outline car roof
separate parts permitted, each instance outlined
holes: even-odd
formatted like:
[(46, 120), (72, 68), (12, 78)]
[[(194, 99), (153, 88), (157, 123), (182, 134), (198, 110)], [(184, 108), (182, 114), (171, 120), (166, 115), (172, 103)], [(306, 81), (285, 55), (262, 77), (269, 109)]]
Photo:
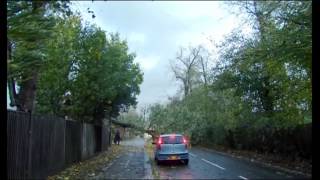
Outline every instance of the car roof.
[(174, 136), (184, 136), (180, 134), (163, 134), (159, 136), (161, 137)]

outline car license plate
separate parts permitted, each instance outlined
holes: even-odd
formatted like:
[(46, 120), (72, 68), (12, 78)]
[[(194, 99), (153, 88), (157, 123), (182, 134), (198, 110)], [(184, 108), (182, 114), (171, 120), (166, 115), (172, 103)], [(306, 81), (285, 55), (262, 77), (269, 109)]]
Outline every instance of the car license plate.
[(177, 156), (171, 156), (170, 159), (172, 160), (176, 160), (177, 158)]

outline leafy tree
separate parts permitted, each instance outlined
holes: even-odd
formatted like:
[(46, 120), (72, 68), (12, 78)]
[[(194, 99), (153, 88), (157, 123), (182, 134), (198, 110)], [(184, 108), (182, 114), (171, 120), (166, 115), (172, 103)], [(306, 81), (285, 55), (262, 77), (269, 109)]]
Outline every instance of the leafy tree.
[(71, 102), (66, 102), (70, 96), (71, 85), (76, 74), (77, 70), (77, 66), (76, 66), (79, 55), (78, 51), (81, 27), (81, 19), (79, 15), (74, 15), (66, 19), (62, 18), (57, 20), (59, 21), (54, 28), (54, 33), (52, 38), (50, 39), (48, 47), (48, 55), (44, 62), (45, 64), (40, 72), (40, 76), (38, 86), (38, 91), (36, 100), (37, 102), (36, 107), (36, 111), (42, 113), (53, 114), (61, 116), (68, 115), (68, 111), (71, 109), (65, 105)]
[(104, 118), (117, 117), (120, 111), (126, 111), (130, 105), (136, 105), (136, 96), (140, 91), (139, 86), (142, 82), (142, 74), (138, 64), (133, 63), (135, 55), (128, 52), (127, 42), (121, 40), (118, 34), (111, 34), (108, 38), (105, 32), (94, 25), (82, 25), (81, 20), (79, 16), (72, 16), (66, 21), (62, 21), (57, 27), (57, 35), (52, 41), (52, 47), (51, 56), (48, 60), (47, 68), (42, 72), (41, 83), (41, 92), (38, 97), (38, 111), (70, 117), (74, 119), (101, 124)]
[[(287, 42), (288, 35), (293, 41), (300, 42), (300, 40), (294, 40), (300, 35), (296, 34), (294, 38), (285, 28), (286, 24), (292, 23), (282, 21), (279, 25), (279, 20), (294, 18), (299, 15), (304, 17), (306, 24), (310, 24), (309, 17), (305, 15), (310, 13), (302, 13), (310, 7), (310, 2), (302, 3), (276, 3), (281, 6), (276, 6), (275, 2), (254, 2), (250, 3), (241, 3), (249, 14), (254, 18), (258, 25), (257, 28), (258, 36), (254, 39), (249, 39), (240, 42), (241, 46), (237, 45), (230, 46), (230, 50), (225, 51), (223, 59), (230, 60), (229, 64), (236, 79), (237, 88), (246, 101), (252, 104), (253, 111), (258, 112), (265, 117), (270, 118), (270, 124), (275, 119), (274, 123), (280, 126), (289, 125), (294, 125), (304, 119), (298, 114), (298, 107), (302, 102), (307, 110), (306, 99), (311, 99), (311, 92), (307, 92), (311, 89), (310, 78), (307, 74), (310, 69), (305, 63), (296, 64), (302, 60), (292, 60), (301, 56), (304, 62), (311, 62), (311, 56), (309, 56), (311, 50), (303, 52), (299, 51), (299, 56), (295, 55), (294, 58), (283, 59), (292, 54), (292, 50), (287, 49), (283, 47), (283, 43)], [(311, 43), (310, 36), (311, 32), (308, 28), (304, 28), (303, 36), (305, 40), (309, 39), (308, 44), (304, 44), (301, 48), (308, 48)], [(291, 89), (300, 81), (300, 87), (308, 87), (303, 90), (298, 88)], [(301, 99), (295, 98), (300, 93), (305, 95), (306, 98)], [(298, 77), (303, 79), (304, 83), (297, 79), (293, 72), (299, 73)], [(298, 68), (300, 71), (289, 69), (289, 66)], [(232, 38), (233, 43), (240, 43), (236, 39)], [(290, 49), (296, 49), (289, 44)], [(294, 32), (292, 28), (290, 32)], [(287, 17), (283, 18), (284, 14)], [(307, 59), (303, 58), (310, 57)]]
[[(7, 35), (8, 69), (8, 79), (9, 92), (12, 105), (17, 106), (18, 110), (27, 111), (32, 111), (37, 88), (38, 74), (43, 65), (43, 62), (47, 55), (47, 47), (48, 41), (53, 33), (52, 29), (56, 22), (54, 17), (68, 15), (71, 13), (68, 6), (69, 2), (68, 1), (58, 2), (42, 2), (38, 1), (34, 2), (22, 1), (9, 1), (7, 4), (7, 19), (8, 23), (7, 30)], [(15, 85), (19, 85), (19, 90), (17, 93)]]
[[(288, 128), (292, 129), (300, 124), (311, 122), (311, 54), (311, 2), (273, 2), (245, 1), (233, 3), (242, 8), (248, 15), (248, 19), (255, 30), (253, 36), (245, 36), (239, 30), (235, 30), (218, 46), (220, 54), (218, 63), (212, 68), (206, 68), (202, 53), (197, 54), (197, 60), (192, 63), (193, 71), (201, 75), (204, 81), (198, 81), (205, 86), (196, 85), (196, 81), (192, 81), (192, 91), (186, 91), (184, 98), (172, 98), (167, 105), (152, 105), (149, 120), (153, 127), (160, 131), (182, 132), (191, 135), (193, 143), (216, 144), (227, 145), (231, 147), (252, 149), (264, 151), (271, 147), (267, 139), (276, 134), (279, 129)], [(173, 67), (175, 77), (183, 77), (176, 80), (186, 79), (181, 82), (187, 82), (185, 65)], [(181, 56), (183, 60), (188, 60), (188, 56)], [(208, 62), (214, 60), (209, 58)]]

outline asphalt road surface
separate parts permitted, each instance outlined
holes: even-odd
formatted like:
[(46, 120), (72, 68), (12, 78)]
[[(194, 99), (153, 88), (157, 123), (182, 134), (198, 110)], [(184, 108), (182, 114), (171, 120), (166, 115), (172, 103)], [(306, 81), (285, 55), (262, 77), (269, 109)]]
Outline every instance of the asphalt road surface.
[(144, 146), (145, 142), (143, 138), (136, 138), (129, 140), (120, 142), (120, 146), (124, 146), (125, 152), (121, 154), (111, 163), (107, 165), (102, 169), (102, 173), (93, 178), (96, 179), (152, 179), (151, 171), (151, 167), (147, 153), (145, 151)]
[[(160, 165), (156, 165), (156, 163), (149, 163), (154, 158), (148, 156), (144, 149), (144, 140), (141, 138), (136, 138), (132, 140), (124, 142), (120, 145), (130, 148), (130, 147), (134, 149), (133, 151), (129, 151), (120, 156), (112, 164), (105, 168), (104, 173), (99, 177), (110, 179), (140, 179), (144, 178), (149, 179), (153, 177), (163, 179), (308, 179), (307, 177), (300, 175), (292, 174), (273, 168), (265, 166), (252, 162), (236, 158), (213, 151), (193, 147), (189, 151), (189, 164), (187, 165), (178, 162), (172, 163), (164, 163)], [(152, 176), (151, 174), (152, 168), (159, 176)]]
[(161, 179), (308, 179), (307, 177), (299, 175), (289, 173), (255, 163), (235, 158), (212, 151), (207, 150), (193, 147), (189, 152), (189, 165), (185, 165), (182, 163), (165, 163), (156, 167), (157, 170)]

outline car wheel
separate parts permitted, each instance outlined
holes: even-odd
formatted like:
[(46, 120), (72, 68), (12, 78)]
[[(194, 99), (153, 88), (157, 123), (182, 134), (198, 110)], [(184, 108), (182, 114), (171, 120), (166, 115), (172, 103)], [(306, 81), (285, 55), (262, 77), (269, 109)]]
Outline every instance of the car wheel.
[(185, 165), (188, 165), (189, 160), (187, 159), (185, 160), (184, 161)]

